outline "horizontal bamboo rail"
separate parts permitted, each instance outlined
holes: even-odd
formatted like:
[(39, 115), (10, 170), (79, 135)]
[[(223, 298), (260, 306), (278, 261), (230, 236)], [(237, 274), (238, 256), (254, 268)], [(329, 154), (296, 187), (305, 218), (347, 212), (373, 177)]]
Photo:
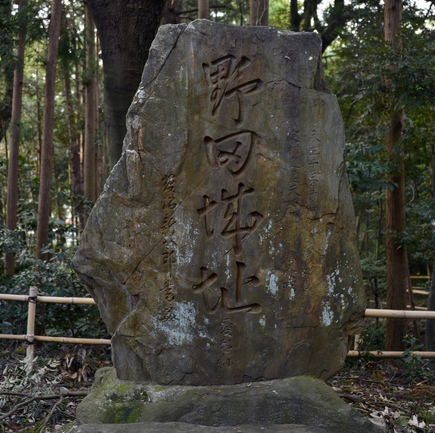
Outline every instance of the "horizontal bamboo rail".
[(422, 319), (435, 320), (435, 311), (426, 311), (404, 310), (399, 310), (377, 309), (365, 309), (365, 317), (390, 318), (416, 319)]
[[(401, 358), (409, 355), (399, 351), (373, 351), (365, 352), (367, 351), (350, 350), (347, 355), (347, 357), (354, 358), (363, 357), (369, 354), (378, 358)], [(431, 359), (435, 359), (435, 352), (421, 351), (415, 351), (408, 354), (418, 356), (421, 358)]]
[[(33, 336), (34, 341), (51, 342), (65, 343), (74, 344), (81, 344), (104, 345), (110, 345), (112, 340), (108, 339), (91, 339), (77, 338), (61, 337), (41, 336), (37, 336)], [(17, 340), (28, 341), (27, 335), (20, 335), (0, 334), (0, 339)]]
[[(49, 303), (69, 304), (86, 305), (97, 305), (93, 298), (62, 297), (38, 296), (37, 295), (36, 302)], [(0, 300), (15, 301), (27, 302), (30, 295), (20, 295), (4, 294), (0, 294)]]
[[(27, 335), (20, 335), (0, 334), (0, 339), (28, 341), (29, 345), (27, 351), (27, 355), (32, 358), (34, 345), (34, 341), (78, 344), (110, 345), (112, 340), (106, 339), (93, 339), (45, 336), (36, 336), (33, 331), (35, 310), (36, 302), (51, 303), (86, 305), (96, 305), (95, 301), (91, 298), (77, 298), (73, 297), (65, 298), (61, 297), (37, 296), (37, 291), (36, 287), (30, 287), (30, 295), (22, 295), (0, 294), (0, 300), (13, 301), (29, 302), (28, 322)], [(378, 309), (365, 309), (365, 317), (390, 318), (413, 319), (422, 319), (435, 320), (435, 311), (396, 310)], [(361, 352), (357, 350), (350, 350), (347, 356), (353, 358), (367, 355), (368, 353), (379, 358), (400, 358), (404, 356), (403, 352), (383, 352), (379, 351)], [(411, 352), (411, 354), (424, 358), (435, 359), (435, 352), (417, 352)]]
[(413, 294), (421, 295), (425, 296), (429, 296), (431, 294), (429, 293), (431, 292), (418, 289), (414, 289), (413, 287)]

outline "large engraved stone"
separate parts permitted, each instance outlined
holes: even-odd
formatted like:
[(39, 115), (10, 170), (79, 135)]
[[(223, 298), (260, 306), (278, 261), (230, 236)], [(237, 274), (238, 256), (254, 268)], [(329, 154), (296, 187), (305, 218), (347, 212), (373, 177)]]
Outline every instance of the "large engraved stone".
[(162, 26), (152, 46), (139, 89), (129, 110), (123, 155), (109, 177), (102, 194), (92, 212), (74, 260), (75, 269), (96, 300), (112, 338), (114, 364), (120, 379), (151, 380), (163, 384), (232, 384), (307, 374), (326, 379), (342, 367), (350, 336), (364, 311), (363, 290), (355, 241), (353, 208), (345, 171), (343, 125), (337, 102), (323, 80), (320, 39), (316, 34), (280, 32), (272, 28), (233, 27), (200, 20), (187, 25)]

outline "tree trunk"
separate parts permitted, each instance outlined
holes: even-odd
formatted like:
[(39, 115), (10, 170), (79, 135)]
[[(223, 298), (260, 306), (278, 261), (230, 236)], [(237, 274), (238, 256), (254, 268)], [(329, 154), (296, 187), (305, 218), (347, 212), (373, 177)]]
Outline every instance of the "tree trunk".
[(97, 118), (97, 88), (96, 65), (95, 32), (95, 28), (91, 10), (88, 4), (86, 4), (85, 20), (87, 47), (86, 51), (87, 57), (86, 74), (87, 78), (85, 82), (85, 126), (84, 163), (84, 194), (88, 200), (95, 202), (98, 196), (97, 185), (97, 157), (96, 140)]
[(41, 255), (40, 250), (48, 244), (49, 219), (50, 215), (52, 162), (53, 154), (53, 137), (54, 115), (56, 65), (57, 59), (61, 18), (61, 0), (53, 0), (52, 5), (49, 32), (48, 53), (46, 70), (45, 91), (44, 112), (43, 139), (41, 153), (41, 163), (40, 184), (38, 210), (37, 230), (36, 237), (36, 257), (47, 260), (50, 257), (46, 254)]
[(161, 21), (161, 24), (178, 24), (179, 22), (179, 15), (181, 8), (181, 0), (166, 0), (166, 4), (164, 9), (163, 14)]
[[(17, 55), (17, 65), (14, 74), (14, 78), (12, 104), (12, 115), (11, 130), (10, 151), (8, 165), (8, 182), (6, 214), (6, 229), (15, 231), (17, 222), (18, 194), (19, 151), (20, 143), (20, 131), (22, 100), (22, 94), (24, 74), (24, 53), (25, 49), (24, 45), (25, 39), (26, 25), (25, 20), (21, 20), (22, 24), (18, 34)], [(6, 275), (13, 275), (15, 271), (15, 256), (11, 253), (5, 254), (5, 271)], [(26, 0), (19, 1), (19, 10), (25, 6)]]
[(269, 18), (269, 0), (249, 0), (250, 11), (249, 26), (267, 26)]
[[(6, 133), (12, 114), (12, 103), (14, 79), (14, 68), (10, 60), (3, 68), (3, 83), (4, 89), (3, 98), (0, 102), (0, 143), (4, 137), (6, 143)], [(15, 44), (9, 32), (6, 31), (1, 33), (1, 42), (2, 54), (6, 59), (8, 56), (13, 57), (13, 52)], [(0, 3), (0, 20), (5, 23), (11, 20), (12, 14), (12, 0), (2, 0)]]
[[(426, 345), (426, 351), (435, 351), (435, 320), (426, 320), (426, 331), (425, 335)], [(432, 273), (432, 277), (428, 307), (427, 306), (428, 311), (435, 311), (435, 261), (434, 261)], [(435, 201), (435, 144), (432, 144), (432, 190), (433, 198)], [(433, 366), (435, 362), (434, 360), (431, 364)]]
[(79, 224), (81, 228), (84, 228), (83, 206), (80, 206), (78, 196), (83, 196), (82, 176), (80, 158), (80, 144), (79, 135), (76, 130), (75, 119), (72, 103), (71, 90), (71, 82), (69, 72), (67, 68), (64, 68), (64, 76), (65, 94), (67, 118), (68, 133), (70, 148), (70, 157), (72, 193), (73, 197), (72, 214), (73, 218), (76, 211), (78, 215), (80, 223)]
[(298, 32), (300, 29), (301, 18), (299, 13), (298, 10), (298, 0), (291, 0), (290, 5), (290, 30)]
[(53, 164), (53, 172), (54, 190), (56, 191), (55, 195), (56, 215), (57, 219), (60, 220), (64, 220), (63, 216), (62, 207), (59, 199), (58, 190), (58, 174), (56, 168), (56, 164)]
[[(403, 150), (400, 142), (403, 125), (403, 111), (391, 108), (389, 115), (389, 130), (385, 139), (386, 153), (389, 164), (389, 178), (390, 182), (397, 185), (392, 189), (386, 188), (386, 263), (387, 273), (386, 277), (387, 309), (402, 310), (406, 308), (407, 266), (406, 248), (400, 243), (400, 236), (405, 229), (405, 180), (403, 158)], [(384, 12), (384, 35), (386, 43), (398, 51), (401, 45), (400, 29), (402, 4), (401, 0), (386, 0)], [(386, 336), (386, 351), (392, 351), (403, 350), (403, 339), (405, 332), (405, 321), (400, 319), (387, 319)], [(390, 107), (394, 107), (394, 95), (388, 95)], [(391, 68), (396, 67), (391, 64)]]
[(126, 114), (135, 93), (140, 83), (144, 65), (148, 56), (148, 51), (157, 30), (166, 0), (88, 0), (99, 35), (102, 51), (104, 78), (104, 123), (103, 146), (103, 176), (105, 180), (112, 168), (121, 156), (123, 140), (126, 133)]
[(209, 19), (210, 14), (209, 11), (209, 0), (198, 0), (198, 18), (201, 19)]

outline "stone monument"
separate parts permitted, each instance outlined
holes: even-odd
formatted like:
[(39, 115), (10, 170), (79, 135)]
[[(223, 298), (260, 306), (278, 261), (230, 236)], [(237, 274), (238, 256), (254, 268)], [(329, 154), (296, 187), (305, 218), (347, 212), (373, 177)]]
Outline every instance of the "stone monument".
[[(355, 238), (353, 207), (345, 170), (343, 126), (338, 104), (323, 79), (320, 37), (310, 33), (281, 32), (269, 27), (236, 27), (198, 20), (193, 23), (161, 27), (152, 45), (141, 83), (127, 116), (127, 130), (122, 157), (114, 168), (90, 216), (73, 264), (79, 277), (88, 287), (111, 334), (116, 380), (187, 386), (236, 385), (306, 375), (325, 380), (341, 369), (348, 349), (348, 340), (364, 313), (364, 295)], [(138, 417), (149, 422), (157, 419)]]

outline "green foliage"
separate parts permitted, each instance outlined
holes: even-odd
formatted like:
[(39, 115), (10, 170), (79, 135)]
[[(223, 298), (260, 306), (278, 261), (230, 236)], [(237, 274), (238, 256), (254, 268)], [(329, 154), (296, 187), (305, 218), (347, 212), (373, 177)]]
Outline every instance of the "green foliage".
[[(34, 254), (37, 211), (36, 204), (38, 193), (38, 181), (34, 174), (34, 163), (20, 156), (20, 195), (17, 230), (11, 231), (0, 226), (0, 284), (2, 294), (29, 294), (29, 286), (37, 286), (39, 296), (82, 297), (87, 295), (86, 289), (79, 281), (71, 267), (72, 257), (76, 249), (80, 231), (76, 226), (63, 220), (50, 219), (49, 236), (52, 246), (47, 250), (53, 258), (48, 262), (36, 259)], [(53, 335), (88, 338), (107, 337), (107, 332), (102, 323), (96, 306), (89, 306), (53, 304), (37, 304), (37, 323), (44, 324), (47, 335)], [(0, 301), (0, 333), (19, 334), (26, 334), (27, 304), (19, 302), (8, 302)], [(16, 274), (11, 277), (4, 275), (4, 253), (13, 253), (16, 259)], [(73, 200), (66, 190), (56, 191), (52, 190), (52, 195), (60, 200), (65, 213)], [(0, 186), (6, 186), (6, 172), (0, 176)], [(84, 197), (80, 204), (88, 204)], [(0, 158), (0, 166), (6, 162)]]
[(370, 324), (365, 326), (360, 335), (359, 345), (359, 349), (361, 352), (370, 351), (379, 351), (384, 350), (385, 346), (385, 326), (377, 324)]
[(269, 11), (269, 25), (277, 28), (280, 30), (286, 30), (290, 28), (290, 2), (287, 0), (278, 0), (270, 2)]
[(424, 275), (434, 258), (434, 232), (435, 210), (431, 181), (432, 171), (431, 162), (435, 131), (434, 115), (435, 97), (435, 58), (433, 54), (435, 47), (434, 13), (430, 10), (420, 10), (413, 3), (405, 2), (403, 8), (402, 46), (397, 52), (383, 42), (383, 3), (377, 0), (366, 2), (355, 0), (348, 7), (352, 9), (347, 27), (340, 38), (328, 50), (325, 60), (325, 70), (328, 83), (338, 98), (345, 122), (347, 167), (358, 223), (358, 239), (364, 280), (367, 290), (367, 297), (375, 300), (377, 306), (384, 295), (385, 257), (384, 201), (386, 187), (392, 190), (397, 186), (388, 179), (387, 172), (394, 172), (395, 168), (392, 161), (387, 161), (384, 148), (385, 136), (388, 129), (388, 111), (404, 108), (404, 126), (400, 147), (395, 151), (403, 153), (406, 181), (406, 206), (407, 228), (400, 238), (408, 253), (411, 275)]
[(435, 380), (434, 371), (430, 366), (430, 360), (424, 359), (412, 352), (423, 350), (423, 345), (419, 343), (415, 337), (406, 335), (403, 341), (407, 347), (403, 353), (403, 358), (394, 361), (399, 365), (401, 375), (405, 377), (409, 380), (418, 381), (424, 380), (433, 382)]
[[(77, 278), (71, 267), (71, 261), (74, 248), (72, 247), (63, 252), (48, 251), (54, 256), (48, 263), (34, 258), (33, 250), (29, 250), (18, 231), (12, 233), (2, 229), (0, 233), (0, 252), (14, 252), (16, 256), (16, 274), (12, 277), (0, 276), (0, 284), (3, 293), (18, 294), (28, 294), (30, 285), (38, 286), (38, 296), (82, 297), (87, 295), (87, 291)], [(45, 325), (47, 329), (46, 334), (64, 336), (90, 338), (107, 337), (107, 332), (101, 322), (98, 310), (96, 306), (65, 305), (59, 304), (48, 305), (38, 304), (37, 309), (41, 314), (37, 314), (37, 322)], [(27, 305), (19, 302), (4, 303), (0, 311), (0, 333), (26, 334), (26, 327)], [(64, 234), (71, 234), (66, 230)]]

